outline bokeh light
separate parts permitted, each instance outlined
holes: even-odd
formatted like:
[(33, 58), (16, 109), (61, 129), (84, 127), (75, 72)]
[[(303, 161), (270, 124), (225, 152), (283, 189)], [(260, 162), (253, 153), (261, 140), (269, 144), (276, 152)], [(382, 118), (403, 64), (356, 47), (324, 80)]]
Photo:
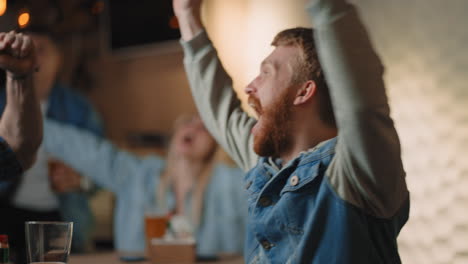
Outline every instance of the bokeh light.
[(91, 13), (94, 15), (97, 15), (102, 13), (103, 11), (105, 6), (104, 1), (96, 1), (93, 5), (91, 9)]
[(19, 14), (17, 22), (20, 28), (24, 28), (29, 24), (30, 20), (30, 13), (27, 11), (23, 11)]
[(0, 16), (4, 15), (6, 11), (7, 7), (7, 0), (0, 0)]

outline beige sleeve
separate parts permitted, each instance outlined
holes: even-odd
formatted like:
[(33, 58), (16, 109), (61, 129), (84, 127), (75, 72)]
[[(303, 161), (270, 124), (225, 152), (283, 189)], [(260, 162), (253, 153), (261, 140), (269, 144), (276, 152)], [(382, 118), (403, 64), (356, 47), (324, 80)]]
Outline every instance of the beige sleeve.
[(186, 72), (191, 88), (193, 96), (199, 112), (205, 124), (208, 129), (218, 142), (241, 168), (245, 170), (249, 170), (257, 163), (258, 157), (253, 150), (253, 139), (251, 135), (251, 129), (257, 120), (250, 117), (241, 109), (241, 105), (239, 100), (234, 92), (231, 79), (226, 72), (217, 55), (216, 51), (208, 37), (207, 32), (202, 32), (193, 39), (187, 42), (181, 42), (183, 47), (185, 56), (184, 61)]
[(331, 183), (341, 198), (379, 217), (390, 217), (396, 213), (408, 196), (401, 156), (399, 139), (391, 118), (383, 78), (383, 67), (380, 60), (374, 50), (367, 33), (358, 16), (356, 9), (344, 0), (316, 0), (311, 3), (309, 10), (315, 29), (315, 37), (318, 48), (319, 57), (329, 87), (339, 132), (335, 158), (327, 171)]

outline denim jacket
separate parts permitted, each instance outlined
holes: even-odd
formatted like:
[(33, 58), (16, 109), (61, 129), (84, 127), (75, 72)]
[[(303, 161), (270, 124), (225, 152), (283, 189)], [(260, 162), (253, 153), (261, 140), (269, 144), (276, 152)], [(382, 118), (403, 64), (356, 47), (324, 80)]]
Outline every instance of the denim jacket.
[(6, 141), (0, 136), (0, 198), (4, 191), (8, 189), (8, 188), (21, 174), (23, 170), (15, 154)]
[(396, 237), (408, 218), (409, 205), (408, 200), (395, 216), (387, 219), (380, 218), (370, 215), (363, 210), (347, 202), (338, 196), (325, 175), (325, 171), (329, 166), (335, 154), (336, 137), (299, 156), (280, 169), (267, 158), (261, 158), (257, 166), (249, 172), (245, 178), (246, 184), (249, 194), (248, 203), (249, 213), (245, 255), (246, 263), (252, 264), (257, 263), (360, 263), (400, 263), (396, 241)]

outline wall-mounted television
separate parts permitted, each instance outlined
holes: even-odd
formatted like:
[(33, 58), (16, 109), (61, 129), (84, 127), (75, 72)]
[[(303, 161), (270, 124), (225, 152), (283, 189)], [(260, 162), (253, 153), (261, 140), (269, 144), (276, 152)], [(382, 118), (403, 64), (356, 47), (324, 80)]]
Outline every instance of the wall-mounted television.
[(110, 46), (112, 50), (116, 50), (141, 46), (174, 40), (178, 40), (180, 37), (179, 29), (175, 26), (177, 25), (172, 8), (172, 0), (138, 0), (134, 1), (122, 0), (109, 0), (109, 16)]

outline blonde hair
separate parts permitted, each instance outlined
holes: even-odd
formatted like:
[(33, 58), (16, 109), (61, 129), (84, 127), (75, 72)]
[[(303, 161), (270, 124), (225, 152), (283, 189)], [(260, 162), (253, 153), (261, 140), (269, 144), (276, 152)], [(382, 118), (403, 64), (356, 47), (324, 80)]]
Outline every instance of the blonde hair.
[[(191, 200), (192, 204), (192, 209), (189, 216), (195, 228), (200, 224), (203, 209), (203, 205), (204, 194), (207, 186), (210, 181), (216, 161), (217, 150), (219, 149), (215, 142), (212, 149), (205, 158), (202, 170), (196, 179), (196, 183), (193, 187)], [(173, 177), (171, 177), (171, 168), (168, 167), (171, 161), (176, 159), (176, 153), (175, 155), (172, 145), (175, 143), (171, 140), (168, 151), (166, 167), (161, 174), (159, 184), (156, 191), (156, 202), (159, 208), (168, 209), (167, 206), (166, 193), (173, 184)], [(174, 131), (184, 124), (191, 120), (195, 115), (182, 115), (174, 122)]]

